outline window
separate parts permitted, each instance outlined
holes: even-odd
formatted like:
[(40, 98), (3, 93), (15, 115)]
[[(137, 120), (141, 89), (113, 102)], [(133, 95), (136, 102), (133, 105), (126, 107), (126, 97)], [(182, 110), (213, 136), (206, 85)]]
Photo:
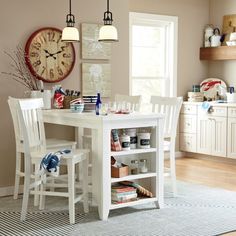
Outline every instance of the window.
[(177, 17), (138, 13), (130, 13), (130, 86), (132, 95), (142, 95), (144, 103), (149, 102), (151, 95), (162, 96), (176, 96), (176, 89), (177, 67), (176, 63), (177, 51)]

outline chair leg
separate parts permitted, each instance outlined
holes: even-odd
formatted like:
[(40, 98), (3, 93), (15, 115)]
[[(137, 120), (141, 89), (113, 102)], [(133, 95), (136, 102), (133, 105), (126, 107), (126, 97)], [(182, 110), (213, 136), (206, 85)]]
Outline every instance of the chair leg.
[(82, 181), (83, 187), (83, 202), (84, 212), (87, 213), (89, 212), (88, 197), (88, 168), (89, 156), (90, 155), (86, 154), (86, 159), (82, 162), (83, 172), (83, 177)]
[(171, 140), (170, 151), (170, 172), (172, 185), (173, 195), (175, 196), (177, 194), (176, 179), (176, 171), (175, 156), (175, 142), (172, 142)]
[(19, 188), (20, 182), (20, 177), (19, 173), (21, 172), (21, 154), (20, 152), (16, 152), (16, 166), (15, 177), (15, 181), (14, 192), (13, 199), (18, 199)]
[(40, 186), (40, 193), (39, 206), (39, 210), (41, 210), (45, 209), (45, 197), (46, 197), (42, 192), (46, 190), (46, 187), (45, 189), (47, 178), (46, 180), (46, 175), (47, 174), (41, 176), (41, 182), (42, 182)]
[(73, 160), (69, 159), (67, 162), (68, 179), (68, 183), (69, 205), (69, 212), (70, 224), (74, 224), (75, 222), (75, 165)]
[(20, 220), (23, 221), (25, 221), (27, 212), (28, 204), (30, 189), (30, 173), (26, 174), (25, 172), (24, 185), (23, 200), (22, 205), (21, 216)]
[[(39, 181), (39, 176), (37, 175), (36, 174), (38, 170), (39, 172), (40, 166), (39, 162), (38, 164), (35, 164), (34, 170), (35, 178), (35, 182)], [(39, 194), (35, 194), (34, 197), (34, 206), (39, 206)], [(34, 190), (38, 192), (39, 190), (39, 186), (36, 186)]]

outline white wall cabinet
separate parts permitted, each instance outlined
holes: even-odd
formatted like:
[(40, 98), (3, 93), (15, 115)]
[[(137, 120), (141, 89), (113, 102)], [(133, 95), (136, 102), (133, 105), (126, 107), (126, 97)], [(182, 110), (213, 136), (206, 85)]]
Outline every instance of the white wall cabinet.
[(213, 105), (211, 113), (206, 113), (201, 107), (201, 103), (191, 103), (185, 102), (181, 110), (180, 121), (180, 150), (187, 152), (194, 152), (208, 155), (226, 157), (232, 158), (236, 158), (236, 104), (221, 104)]

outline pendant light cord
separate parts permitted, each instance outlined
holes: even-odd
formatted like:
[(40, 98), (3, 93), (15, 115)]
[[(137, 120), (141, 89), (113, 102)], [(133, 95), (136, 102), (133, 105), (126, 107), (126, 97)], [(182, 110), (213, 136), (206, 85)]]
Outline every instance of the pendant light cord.
[(71, 16), (71, 0), (69, 2), (69, 10)]
[(109, 12), (109, 0), (107, 0), (107, 12)]

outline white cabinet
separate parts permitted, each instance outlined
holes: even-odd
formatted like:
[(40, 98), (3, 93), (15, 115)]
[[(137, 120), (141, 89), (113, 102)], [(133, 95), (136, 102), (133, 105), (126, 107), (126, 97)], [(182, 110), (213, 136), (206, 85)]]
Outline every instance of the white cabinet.
[(236, 158), (236, 108), (229, 108), (228, 111), (228, 126), (227, 133), (228, 131), (227, 139), (228, 137), (227, 148), (227, 157), (232, 158)]
[(229, 107), (225, 104), (226, 105), (213, 105), (210, 113), (205, 112), (201, 107), (201, 103), (189, 103), (185, 102), (182, 107), (180, 117), (180, 150), (187, 152), (194, 152), (208, 155), (225, 157), (236, 158), (236, 108)]

